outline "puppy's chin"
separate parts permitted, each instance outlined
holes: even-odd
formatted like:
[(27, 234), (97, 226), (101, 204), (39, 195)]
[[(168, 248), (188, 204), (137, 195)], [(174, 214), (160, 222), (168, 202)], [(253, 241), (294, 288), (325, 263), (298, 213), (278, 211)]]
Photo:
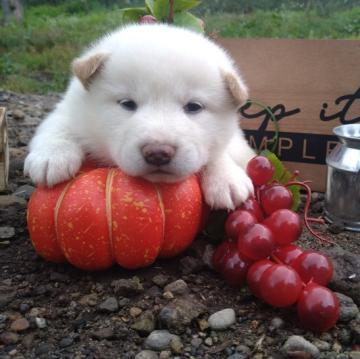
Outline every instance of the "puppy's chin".
[(175, 174), (158, 171), (155, 172), (147, 173), (141, 176), (142, 177), (147, 180), (151, 182), (158, 183), (162, 182), (163, 183), (174, 183), (179, 182), (185, 179), (187, 177), (185, 176), (179, 176)]

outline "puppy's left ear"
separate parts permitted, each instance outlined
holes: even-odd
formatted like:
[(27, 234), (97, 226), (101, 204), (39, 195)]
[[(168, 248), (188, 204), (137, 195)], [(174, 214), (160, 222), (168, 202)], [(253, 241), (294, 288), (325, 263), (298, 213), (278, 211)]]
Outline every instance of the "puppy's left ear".
[(89, 90), (89, 88), (91, 81), (100, 71), (104, 63), (109, 56), (109, 54), (99, 53), (83, 58), (78, 58), (73, 61), (71, 66), (74, 74), (80, 81), (83, 85), (86, 90)]
[(238, 107), (242, 106), (248, 99), (249, 95), (247, 87), (243, 81), (240, 77), (240, 76), (235, 73), (231, 72), (223, 72), (222, 74), (226, 87), (230, 94), (233, 100)]

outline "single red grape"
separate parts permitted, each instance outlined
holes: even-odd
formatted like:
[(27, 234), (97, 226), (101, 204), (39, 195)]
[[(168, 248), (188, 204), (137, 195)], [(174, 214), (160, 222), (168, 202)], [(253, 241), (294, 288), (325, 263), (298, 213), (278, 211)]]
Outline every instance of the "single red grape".
[(279, 247), (277, 247), (273, 252), (274, 257), (276, 257), (282, 263), (287, 265), (291, 265), (296, 258), (303, 253), (303, 250), (299, 247), (295, 245), (291, 244), (288, 244), (290, 245)]
[(259, 224), (257, 223), (252, 226), (248, 228), (245, 232), (240, 234), (238, 240), (238, 247), (240, 255), (246, 258), (253, 260), (258, 260), (263, 259), (269, 256), (275, 248), (275, 244), (272, 233), (265, 225)]
[(251, 197), (250, 197), (238, 208), (243, 209), (251, 213), (257, 218), (258, 222), (262, 222), (264, 218), (264, 216), (261, 207), (255, 198)]
[(253, 262), (247, 259), (242, 258), (239, 253), (235, 245), (232, 251), (228, 255), (225, 260), (225, 262), (221, 272), (226, 282), (232, 287), (238, 288), (244, 285), (246, 281), (246, 277), (248, 270), (250, 266)]
[(339, 307), (339, 301), (335, 294), (332, 291), (325, 287), (312, 282), (310, 282), (303, 290), (299, 298), (297, 305), (298, 316), (301, 323), (304, 328), (314, 331), (319, 332), (327, 331), (335, 325), (339, 317), (340, 308)]
[(263, 221), (263, 224), (267, 226), (272, 232), (274, 236), (274, 239), (277, 245), (282, 246), (289, 244), (297, 240), (300, 235), (302, 230), (302, 226), (300, 218), (298, 214), (294, 212), (289, 209), (278, 209)]
[(289, 266), (280, 264), (275, 264), (269, 268), (262, 274), (260, 282), (260, 294), (262, 299), (269, 304), (276, 307), (285, 307), (290, 306), (297, 301), (301, 293), (303, 284), (300, 277), (294, 269)]
[(257, 223), (257, 219), (254, 215), (247, 211), (242, 209), (237, 209), (228, 216), (225, 225), (225, 230), (228, 238), (235, 240), (237, 240), (240, 233), (242, 233), (248, 228), (254, 224)]
[(224, 241), (216, 248), (213, 254), (212, 261), (214, 267), (217, 271), (221, 271), (224, 266), (226, 258), (231, 252), (233, 247), (237, 248), (237, 247), (236, 243), (229, 241)]
[(283, 208), (290, 209), (293, 203), (293, 199), (291, 191), (286, 187), (277, 183), (276, 185), (272, 185), (268, 186), (261, 190), (260, 197), (260, 202), (264, 211), (267, 216), (271, 215), (274, 212), (279, 209), (285, 209)]
[(141, 17), (139, 21), (140, 24), (145, 24), (150, 23), (148, 24), (155, 23), (157, 22), (157, 20), (154, 16), (150, 15), (145, 15)]
[(249, 161), (247, 165), (247, 174), (251, 179), (254, 185), (258, 186), (263, 185), (269, 182), (273, 175), (274, 171), (274, 167), (269, 159), (263, 156), (256, 156)]
[(292, 262), (291, 266), (297, 271), (304, 282), (307, 283), (311, 280), (316, 283), (325, 286), (329, 283), (332, 277), (333, 273), (333, 266), (329, 258), (321, 253), (312, 250), (308, 250), (296, 258), (296, 260)]
[(247, 274), (247, 278), (246, 278), (248, 286), (252, 293), (257, 297), (261, 299), (260, 290), (260, 282), (262, 275), (265, 271), (266, 270), (274, 265), (274, 262), (271, 261), (267, 259), (263, 259), (252, 264), (249, 269)]

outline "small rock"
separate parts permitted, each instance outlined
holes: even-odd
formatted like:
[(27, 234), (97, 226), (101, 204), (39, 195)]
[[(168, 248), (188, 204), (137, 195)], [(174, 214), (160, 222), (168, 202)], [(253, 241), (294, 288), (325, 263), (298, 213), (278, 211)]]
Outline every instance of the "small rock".
[(351, 298), (341, 293), (336, 292), (335, 294), (339, 300), (340, 304), (340, 312), (339, 321), (344, 322), (348, 322), (355, 318), (359, 312), (358, 306), (357, 306)]
[(27, 203), (25, 200), (14, 195), (0, 195), (0, 208), (3, 207), (5, 208), (10, 206), (17, 205), (21, 205), (24, 209), (27, 205)]
[(134, 277), (130, 279), (122, 279), (114, 280), (111, 284), (111, 286), (115, 288), (114, 289), (115, 293), (121, 296), (127, 297), (134, 296), (143, 292), (144, 290), (143, 286), (141, 283), (139, 278), (135, 276), (136, 277)]
[(251, 353), (251, 349), (248, 346), (244, 345), (239, 345), (236, 347), (236, 351), (243, 356), (244, 359), (246, 358), (250, 358)]
[(169, 282), (169, 276), (161, 274), (158, 274), (152, 278), (153, 283), (158, 286), (162, 288), (163, 287)]
[(199, 319), (197, 322), (200, 330), (203, 331), (204, 331), (209, 328), (209, 324), (207, 320), (205, 319)]
[(4, 226), (2, 227), (0, 227), (0, 239), (9, 239), (15, 236), (15, 229), (14, 227)]
[(130, 316), (134, 317), (134, 318), (139, 316), (142, 312), (142, 309), (137, 307), (131, 307), (129, 311)]
[(23, 318), (21, 318), (14, 320), (11, 324), (10, 329), (11, 331), (20, 332), (27, 330), (30, 326), (30, 325), (27, 319)]
[(82, 305), (88, 305), (92, 307), (96, 306), (98, 302), (98, 297), (96, 293), (89, 293), (91, 294), (87, 294), (81, 297), (78, 302)]
[(135, 359), (159, 359), (159, 357), (157, 353), (153, 351), (149, 350), (144, 350), (140, 352), (135, 356)]
[(350, 354), (350, 358), (353, 359), (360, 359), (360, 351), (351, 351)]
[[(159, 359), (169, 359), (173, 358), (172, 353), (172, 352), (168, 350), (164, 350), (160, 352)], [(176, 357), (174, 358), (178, 358), (180, 357)]]
[(207, 244), (205, 247), (205, 249), (201, 257), (204, 264), (211, 269), (214, 269), (213, 262), (213, 255), (215, 250), (215, 246), (211, 244)]
[(213, 339), (211, 337), (207, 337), (204, 342), (207, 346), (212, 346), (213, 344)]
[(35, 320), (36, 326), (40, 329), (42, 329), (46, 327), (47, 325), (47, 323), (45, 319), (44, 318), (36, 317)]
[(228, 359), (246, 359), (250, 356), (244, 356), (243, 354), (239, 353), (235, 352), (237, 353), (231, 354), (231, 355), (226, 358)]
[(175, 336), (170, 340), (170, 347), (173, 353), (177, 354), (181, 354), (183, 350), (184, 346), (181, 341), (179, 337)]
[(170, 300), (174, 298), (174, 297), (173, 293), (169, 291), (165, 291), (162, 296), (163, 296), (164, 299)]
[(152, 312), (150, 311), (144, 311), (140, 316), (134, 323), (131, 327), (133, 329), (140, 333), (139, 334), (143, 335), (147, 335), (155, 330), (155, 318)]
[[(351, 344), (352, 339), (351, 330), (350, 330), (347, 328), (341, 328), (338, 330), (337, 337), (338, 339), (341, 344), (347, 346)], [(357, 341), (355, 340), (354, 340), (355, 342)]]
[(356, 343), (360, 343), (360, 316), (357, 317), (357, 318), (351, 321), (349, 327), (351, 331), (352, 336), (353, 336), (355, 344)]
[(197, 338), (193, 338), (191, 341), (191, 345), (196, 348), (198, 348), (202, 343), (203, 342), (201, 338), (195, 337)]
[(92, 332), (91, 335), (93, 338), (101, 340), (106, 339), (110, 339), (114, 337), (114, 332), (113, 328), (109, 327), (106, 327)]
[(0, 314), (0, 324), (1, 324), (5, 323), (8, 318), (7, 315), (3, 314)]
[(98, 306), (99, 310), (105, 312), (109, 312), (109, 313), (118, 311), (119, 307), (117, 300), (115, 297), (108, 297)]
[(314, 345), (321, 351), (329, 351), (331, 347), (331, 346), (328, 342), (320, 340), (321, 339), (315, 339), (313, 342)]
[(30, 200), (29, 199), (34, 191), (35, 191), (35, 187), (30, 185), (25, 185), (18, 187), (14, 193), (12, 194), (18, 197), (22, 198), (26, 200)]
[(216, 330), (222, 330), (226, 329), (232, 325), (236, 322), (236, 317), (235, 312), (232, 308), (228, 308), (217, 312), (211, 315), (208, 319), (209, 324), (211, 329)]
[(283, 353), (288, 356), (291, 357), (291, 353), (294, 352), (303, 352), (308, 354), (315, 358), (320, 354), (319, 349), (313, 344), (301, 336), (295, 335), (291, 335), (286, 341), (282, 348)]
[(11, 332), (4, 332), (0, 334), (0, 342), (5, 345), (7, 345), (16, 344), (19, 340), (19, 335), (15, 333)]
[(196, 258), (189, 256), (185, 256), (187, 257), (183, 257), (180, 261), (180, 270), (182, 273), (188, 275), (186, 274), (196, 273), (200, 271), (203, 267), (204, 265), (202, 261)]
[(171, 340), (177, 337), (180, 341), (180, 338), (166, 330), (156, 330), (150, 333), (150, 335), (146, 338), (145, 342), (145, 346), (151, 349), (157, 350), (161, 351), (159, 350), (169, 349)]
[(21, 303), (19, 307), (19, 311), (22, 313), (26, 313), (30, 308), (30, 305), (27, 303)]
[(207, 309), (204, 305), (195, 299), (191, 297), (184, 298), (180, 297), (173, 300), (173, 301), (161, 309), (158, 318), (161, 324), (170, 329), (172, 328), (179, 331), (183, 331), (191, 324), (192, 320), (197, 318), (201, 314), (205, 313)]
[(25, 335), (22, 340), (22, 344), (25, 348), (29, 348), (28, 349), (33, 347), (34, 338), (34, 334), (32, 333), (28, 333), (30, 334)]
[(69, 337), (65, 337), (60, 340), (59, 345), (62, 348), (68, 347), (72, 345), (74, 340), (73, 339), (72, 337), (68, 336)]
[(174, 294), (175, 295), (183, 295), (189, 293), (189, 289), (187, 284), (184, 280), (180, 279), (179, 279), (165, 286), (164, 291), (165, 292), (170, 292)]
[(123, 307), (127, 306), (130, 302), (129, 298), (120, 298), (118, 302), (119, 306), (119, 307)]
[(342, 348), (341, 344), (337, 341), (336, 340), (333, 344), (331, 349), (333, 349), (331, 350), (337, 353), (340, 353), (342, 349)]
[(35, 352), (36, 355), (39, 356), (44, 354), (48, 354), (51, 350), (51, 346), (47, 343), (40, 343), (36, 349)]
[(285, 325), (285, 324), (284, 320), (278, 317), (275, 317), (271, 320), (269, 328), (272, 332), (274, 330), (283, 328)]
[(26, 115), (25, 116), (25, 112), (17, 108), (16, 109), (12, 111), (12, 115), (13, 119), (18, 120), (20, 121), (24, 119)]
[(334, 234), (338, 234), (344, 231), (345, 230), (344, 225), (343, 223), (339, 222), (333, 222), (328, 226), (328, 230), (332, 233)]

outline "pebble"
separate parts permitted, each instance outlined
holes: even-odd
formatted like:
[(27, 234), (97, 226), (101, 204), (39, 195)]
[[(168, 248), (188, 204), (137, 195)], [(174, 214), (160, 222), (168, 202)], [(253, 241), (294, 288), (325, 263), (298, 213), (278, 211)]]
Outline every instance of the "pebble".
[(114, 297), (108, 297), (98, 306), (99, 310), (105, 312), (109, 312), (109, 313), (118, 311), (119, 307), (117, 299)]
[(159, 357), (157, 353), (153, 351), (149, 350), (144, 350), (140, 352), (135, 356), (135, 359), (159, 359)]
[(204, 343), (208, 346), (212, 346), (213, 344), (213, 339), (211, 337), (207, 337), (204, 341)]
[(282, 348), (283, 353), (288, 356), (290, 357), (292, 352), (304, 352), (312, 356), (313, 357), (317, 357), (320, 353), (318, 348), (313, 344), (301, 336), (295, 335), (293, 335), (288, 338)]
[(19, 311), (22, 313), (26, 313), (30, 308), (30, 305), (27, 303), (21, 303), (19, 307)]
[(270, 330), (271, 331), (283, 328), (285, 325), (285, 323), (283, 319), (278, 317), (275, 317), (271, 320), (269, 328)]
[(162, 296), (163, 296), (164, 299), (170, 300), (174, 298), (174, 294), (173, 293), (169, 291), (165, 291)]
[(313, 342), (314, 345), (321, 351), (329, 351), (331, 347), (331, 346), (328, 342), (320, 340), (321, 339), (315, 339)]
[(173, 358), (171, 351), (167, 350), (163, 350), (165, 351), (161, 351), (159, 357), (159, 359), (169, 359)]
[(129, 279), (120, 279), (112, 281), (111, 286), (113, 287), (116, 294), (121, 296), (128, 297), (134, 296), (143, 292), (144, 288), (140, 281), (139, 277), (134, 276), (133, 278)]
[(350, 352), (350, 358), (353, 359), (360, 359), (360, 351), (354, 351)]
[(184, 346), (181, 341), (179, 337), (178, 336), (174, 336), (171, 340), (170, 343), (170, 347), (173, 353), (177, 354), (181, 354), (183, 350)]
[(11, 332), (4, 332), (0, 334), (0, 343), (7, 345), (14, 344), (16, 344), (17, 343), (19, 339), (19, 335), (15, 333)]
[(197, 348), (202, 344), (203, 340), (200, 338), (196, 337), (197, 338), (193, 338), (191, 341), (191, 345), (195, 348)]
[(97, 330), (92, 332), (91, 335), (93, 338), (101, 340), (104, 339), (110, 339), (114, 337), (114, 332), (113, 328), (109, 327), (104, 327), (106, 328), (101, 328)]
[(15, 229), (14, 227), (4, 226), (2, 227), (0, 227), (0, 239), (9, 239), (15, 236)]
[(136, 330), (139, 334), (143, 335), (147, 335), (155, 330), (155, 318), (152, 312), (150, 311), (145, 311), (139, 316), (131, 327), (132, 329)]
[(170, 292), (175, 295), (183, 295), (189, 293), (189, 289), (187, 284), (184, 280), (180, 279), (170, 283), (164, 287), (164, 292)]
[(204, 331), (209, 328), (209, 324), (207, 320), (205, 319), (199, 319), (197, 322), (200, 330), (203, 331)]
[(24, 120), (26, 115), (25, 115), (24, 111), (23, 111), (19, 109), (14, 109), (12, 112), (12, 117), (16, 120)]
[(27, 330), (29, 328), (30, 324), (28, 320), (24, 318), (20, 318), (15, 320), (11, 323), (10, 329), (11, 331), (20, 332)]
[(27, 205), (27, 203), (25, 200), (14, 195), (0, 195), (0, 208), (3, 207), (7, 207), (12, 206), (16, 204), (18, 204), (24, 207), (24, 209)]
[(51, 348), (50, 344), (46, 343), (40, 343), (36, 349), (35, 352), (35, 354), (39, 356), (44, 354), (48, 354), (51, 350)]
[(130, 316), (136, 318), (134, 317), (138, 317), (142, 312), (142, 309), (138, 307), (131, 307), (129, 311)]
[(196, 258), (189, 256), (185, 256), (187, 257), (183, 257), (180, 261), (180, 270), (183, 274), (187, 275), (193, 273), (197, 273), (202, 269), (204, 265), (203, 261)]
[(151, 332), (145, 341), (145, 346), (151, 349), (158, 350), (170, 349), (170, 343), (172, 339), (177, 338), (180, 340), (180, 338), (166, 330), (156, 330), (152, 332)]
[(62, 348), (68, 347), (72, 345), (74, 340), (73, 339), (72, 337), (68, 336), (63, 338), (62, 338), (59, 343), (59, 346)]
[(208, 322), (211, 329), (216, 330), (222, 330), (226, 329), (232, 325), (236, 322), (236, 317), (234, 309), (230, 308), (228, 308), (217, 312), (213, 314), (208, 318)]
[(358, 314), (359, 313), (359, 309), (358, 307), (351, 298), (341, 293), (335, 292), (336, 295), (339, 300), (340, 304), (340, 312), (339, 321), (344, 322), (348, 322), (355, 318)]
[(170, 329), (172, 328), (178, 331), (184, 331), (191, 323), (195, 319), (201, 314), (206, 312), (207, 308), (201, 303), (195, 299), (191, 297), (180, 297), (175, 299), (170, 303), (162, 308), (158, 316), (159, 322), (167, 328)]
[(239, 353), (235, 353), (230, 355), (226, 358), (229, 359), (245, 359), (249, 358), (249, 356)]
[(251, 351), (251, 350), (248, 346), (244, 345), (241, 344), (236, 347), (236, 351), (240, 354), (244, 356), (244, 358), (250, 357)]
[(36, 326), (40, 329), (46, 328), (47, 326), (47, 324), (46, 319), (38, 317), (36, 317), (35, 320)]
[(169, 276), (162, 274), (158, 274), (152, 278), (152, 282), (156, 285), (162, 288), (163, 287), (169, 282)]
[(8, 318), (7, 315), (3, 314), (0, 314), (0, 324), (1, 324), (5, 323)]

